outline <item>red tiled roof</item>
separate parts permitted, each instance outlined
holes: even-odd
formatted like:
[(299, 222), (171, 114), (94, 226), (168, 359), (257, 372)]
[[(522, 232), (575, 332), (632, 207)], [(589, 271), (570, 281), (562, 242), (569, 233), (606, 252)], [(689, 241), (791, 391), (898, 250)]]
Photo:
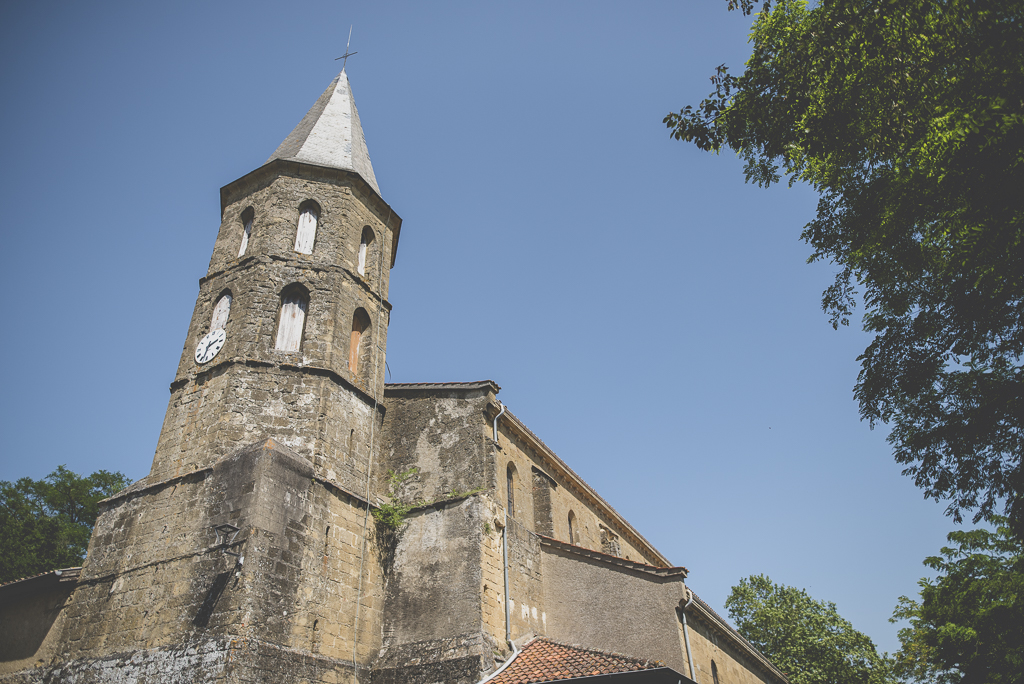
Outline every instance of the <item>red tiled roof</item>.
[(530, 684), (570, 679), (580, 677), (644, 670), (664, 667), (660, 663), (632, 658), (620, 655), (558, 644), (544, 638), (538, 638), (528, 644), (508, 667), (488, 684)]

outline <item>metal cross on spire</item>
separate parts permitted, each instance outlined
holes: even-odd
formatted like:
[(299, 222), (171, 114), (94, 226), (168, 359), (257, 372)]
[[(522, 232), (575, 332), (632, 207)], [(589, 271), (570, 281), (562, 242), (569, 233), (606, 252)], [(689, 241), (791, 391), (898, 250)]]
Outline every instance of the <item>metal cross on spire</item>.
[(346, 45), (346, 53), (340, 57), (336, 58), (334, 61), (342, 59), (343, 60), (343, 70), (344, 72), (347, 62), (347, 58), (353, 55), (358, 53), (356, 52), (349, 52), (349, 48), (351, 40), (352, 31), (353, 25), (350, 25), (350, 32), (348, 37), (348, 41)]

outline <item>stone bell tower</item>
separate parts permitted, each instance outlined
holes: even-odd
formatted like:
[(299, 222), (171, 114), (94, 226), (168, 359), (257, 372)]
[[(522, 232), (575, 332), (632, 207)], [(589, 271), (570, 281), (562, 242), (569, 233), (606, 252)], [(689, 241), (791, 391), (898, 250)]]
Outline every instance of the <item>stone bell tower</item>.
[(150, 474), (104, 503), (75, 592), (63, 613), (56, 655), (41, 676), (47, 681), (106, 682), (368, 682), (368, 669), (381, 647), (383, 588), (380, 557), (373, 532), (374, 466), (380, 442), (386, 334), (389, 318), (388, 275), (395, 258), (401, 221), (380, 195), (346, 73), (342, 71), (264, 165), (221, 189), (221, 221), (207, 275), (202, 279)]
[(261, 438), (272, 437), (312, 463), (318, 473), (353, 489), (365, 490), (370, 431), (383, 391), (386, 333), (391, 307), (387, 300), (389, 271), (395, 260), (401, 220), (380, 196), (347, 76), (343, 70), (264, 165), (221, 189), (222, 220), (207, 274), (202, 280), (150, 475), (159, 480), (205, 466)]

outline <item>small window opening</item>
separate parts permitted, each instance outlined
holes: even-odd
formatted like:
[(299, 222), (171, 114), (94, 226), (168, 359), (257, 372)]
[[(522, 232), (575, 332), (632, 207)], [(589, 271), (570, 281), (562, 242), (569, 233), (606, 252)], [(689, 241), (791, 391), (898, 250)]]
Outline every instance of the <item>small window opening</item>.
[(301, 344), (305, 317), (308, 306), (308, 296), (296, 286), (282, 293), (282, 300), (278, 330), (275, 346), (277, 350), (289, 352), (299, 351)]
[(515, 467), (510, 463), (507, 468), (507, 513), (509, 517), (514, 517), (515, 513), (515, 497), (514, 493), (515, 485)]
[(358, 263), (357, 270), (360, 275), (365, 275), (367, 259), (369, 248), (373, 241), (375, 236), (373, 231), (368, 225), (363, 228), (358, 255)]
[(314, 245), (319, 215), (319, 209), (315, 203), (310, 201), (303, 204), (300, 208), (300, 213), (297, 228), (294, 251), (305, 254), (312, 254)]
[(717, 666), (714, 660), (712, 660), (711, 665), (712, 674), (713, 680), (713, 684), (720, 684)]
[(232, 296), (230, 292), (224, 292), (215, 304), (213, 311), (211, 321), (210, 331), (225, 329), (229, 316), (232, 300)]
[(571, 545), (576, 545), (576, 534), (575, 530), (576, 522), (576, 517), (573, 511), (568, 512), (568, 540)]
[(360, 308), (356, 310), (353, 316), (352, 328), (350, 341), (349, 370), (354, 374), (358, 374), (359, 370), (359, 363), (364, 334), (369, 328), (370, 322), (369, 317), (364, 309)]
[(250, 238), (253, 225), (254, 215), (254, 210), (250, 207), (245, 210), (242, 215), (243, 232), (238, 256), (240, 258), (245, 255)]

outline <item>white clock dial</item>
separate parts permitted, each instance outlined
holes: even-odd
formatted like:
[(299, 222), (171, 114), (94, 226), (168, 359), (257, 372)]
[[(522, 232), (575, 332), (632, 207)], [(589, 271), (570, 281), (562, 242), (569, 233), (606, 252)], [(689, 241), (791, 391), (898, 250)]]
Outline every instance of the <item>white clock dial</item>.
[(213, 359), (224, 345), (226, 338), (226, 332), (222, 329), (218, 329), (210, 332), (200, 340), (196, 348), (195, 355), (196, 362), (203, 365)]

